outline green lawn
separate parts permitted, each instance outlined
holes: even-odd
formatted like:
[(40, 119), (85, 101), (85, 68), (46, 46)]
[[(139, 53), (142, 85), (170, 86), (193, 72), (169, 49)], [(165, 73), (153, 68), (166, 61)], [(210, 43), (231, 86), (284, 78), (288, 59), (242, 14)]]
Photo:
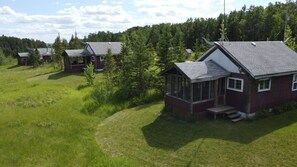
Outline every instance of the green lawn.
[(295, 166), (297, 161), (297, 111), (293, 111), (270, 117), (265, 119), (242, 122), (235, 124), (228, 120), (205, 120), (197, 122), (189, 122), (179, 120), (165, 113), (161, 114), (161, 111), (164, 105), (161, 102), (130, 109), (119, 112), (103, 121), (99, 126), (96, 134), (97, 140), (102, 150), (107, 154), (113, 157), (119, 157), (128, 158), (141, 166), (242, 166)]
[[(7, 66), (0, 66), (0, 162), (1, 166), (109, 166), (294, 166), (297, 161), (297, 111), (292, 111), (260, 120), (242, 122), (234, 124), (226, 120), (205, 120), (197, 122), (182, 121), (160, 111), (165, 107), (162, 102), (154, 103), (118, 112), (104, 120), (103, 119), (112, 113), (110, 109), (122, 108), (118, 106), (104, 106), (97, 110), (94, 115), (88, 115), (80, 112), (87, 100), (85, 99), (92, 89), (84, 86), (86, 82), (82, 74), (74, 74), (55, 71), (51, 66), (47, 65), (40, 68), (34, 69), (29, 67)], [(96, 75), (96, 82), (102, 81), (103, 77), (101, 73)]]
[[(84, 85), (86, 82), (82, 74), (72, 74), (61, 72), (56, 72), (50, 65), (46, 65), (40, 68), (34, 69), (30, 67), (4, 66), (0, 67), (0, 145), (0, 162), (1, 166), (81, 166), (117, 166), (121, 165), (131, 166), (127, 160), (119, 158), (112, 158), (105, 155), (97, 144), (95, 138), (95, 134), (96, 128), (101, 119), (98, 117), (87, 115), (80, 112), (84, 102), (84, 98), (91, 90), (91, 88), (78, 89), (79, 85)], [(102, 74), (96, 74), (96, 81), (102, 80)]]

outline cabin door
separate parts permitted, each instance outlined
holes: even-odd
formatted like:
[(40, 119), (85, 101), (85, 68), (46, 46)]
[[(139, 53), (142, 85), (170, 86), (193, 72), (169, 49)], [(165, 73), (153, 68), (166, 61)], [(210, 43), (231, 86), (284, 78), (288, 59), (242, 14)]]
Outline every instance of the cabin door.
[(226, 84), (227, 86), (226, 82), (226, 78), (225, 77), (223, 78), (218, 79), (218, 93), (217, 91), (218, 97), (217, 95), (218, 100), (217, 98), (218, 105), (225, 105), (226, 91)]

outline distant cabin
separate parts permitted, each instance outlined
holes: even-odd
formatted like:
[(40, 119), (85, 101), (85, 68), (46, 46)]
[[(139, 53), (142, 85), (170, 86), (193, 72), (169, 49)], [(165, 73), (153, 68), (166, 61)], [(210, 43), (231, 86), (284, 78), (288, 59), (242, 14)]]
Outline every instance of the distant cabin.
[[(39, 52), (41, 61), (44, 62), (50, 62), (52, 58), (51, 59), (53, 50), (52, 48), (37, 48), (38, 52)], [(29, 57), (29, 52), (20, 52), (22, 53), (18, 53), (18, 65), (29, 65), (28, 59)]]
[(70, 72), (78, 72), (83, 71), (83, 67), (84, 69), (88, 64), (93, 63), (94, 65), (94, 71), (102, 71), (104, 68), (103, 61), (105, 57), (107, 54), (108, 49), (111, 49), (112, 54), (114, 55), (118, 55), (121, 53), (122, 47), (122, 43), (120, 42), (87, 42), (85, 48), (80, 50), (67, 50), (63, 53), (64, 61), (64, 70)]
[(227, 110), (224, 109), (234, 109), (226, 113), (232, 113), (231, 118), (240, 117), (231, 121), (237, 121), (244, 117), (251, 116), (263, 109), (269, 109), (293, 101), (297, 101), (297, 53), (293, 51), (282, 42), (278, 41), (259, 41), (255, 42), (215, 42), (213, 46), (200, 57), (196, 62), (176, 63), (161, 73), (165, 79), (165, 86), (166, 90), (165, 103), (167, 109), (185, 117), (202, 117), (208, 114), (221, 114)]

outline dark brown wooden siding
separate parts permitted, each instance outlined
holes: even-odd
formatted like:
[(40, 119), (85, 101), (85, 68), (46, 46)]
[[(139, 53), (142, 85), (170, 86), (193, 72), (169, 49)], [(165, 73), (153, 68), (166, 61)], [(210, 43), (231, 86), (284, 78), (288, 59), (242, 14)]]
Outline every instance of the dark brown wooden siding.
[(184, 101), (180, 99), (170, 96), (166, 95), (165, 98), (165, 103), (166, 109), (179, 115), (183, 117), (189, 117), (191, 115), (190, 110), (190, 103)]
[(195, 119), (198, 119), (205, 118), (207, 115), (206, 109), (209, 108), (215, 107), (214, 106), (214, 100), (210, 100), (210, 101), (203, 102), (201, 103), (193, 104), (193, 115)]
[(96, 65), (95, 69), (103, 69), (104, 67), (103, 63), (100, 59), (100, 56), (96, 56)]
[(258, 87), (257, 83), (254, 84), (252, 98), (251, 112), (255, 112), (262, 109), (275, 107), (282, 104), (286, 103), (290, 101), (296, 101), (297, 99), (297, 91), (292, 91), (292, 85), (293, 75), (286, 75), (288, 76), (284, 76), (271, 78), (271, 90), (269, 91), (262, 92), (258, 92)]
[(250, 80), (249, 80), (248, 76), (247, 76), (243, 74), (239, 74), (233, 73), (229, 76), (232, 77), (242, 79), (243, 79), (243, 92), (240, 92), (232, 90), (227, 89), (228, 84), (227, 86), (226, 84), (226, 105), (228, 105), (234, 107), (238, 110), (242, 112), (246, 112), (247, 106), (248, 95), (249, 85)]

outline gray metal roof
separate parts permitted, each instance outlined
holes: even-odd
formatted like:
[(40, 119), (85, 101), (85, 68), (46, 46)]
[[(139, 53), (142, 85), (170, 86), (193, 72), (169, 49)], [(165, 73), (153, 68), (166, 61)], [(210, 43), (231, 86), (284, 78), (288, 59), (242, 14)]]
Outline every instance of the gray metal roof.
[(29, 53), (27, 52), (21, 52), (23, 53), (18, 53), (18, 56), (22, 58), (26, 58), (29, 57)]
[(285, 75), (289, 73), (297, 72), (297, 53), (293, 51), (282, 42), (280, 41), (258, 41), (256, 42), (220, 42), (215, 44), (224, 50), (240, 65), (247, 71), (255, 78), (262, 78), (271, 76), (276, 75)]
[(66, 52), (67, 56), (72, 57), (80, 57), (84, 56), (83, 53), (84, 50), (82, 49), (78, 49), (80, 50), (65, 50), (65, 54)]
[(116, 55), (121, 53), (122, 45), (122, 43), (120, 42), (87, 42), (87, 44), (91, 47), (95, 54), (95, 55), (99, 56), (103, 55), (103, 56), (107, 54), (107, 50), (111, 48), (112, 54)]
[(210, 60), (211, 61), (201, 62), (193, 62), (177, 63), (173, 64), (191, 80), (193, 81), (191, 82), (199, 82), (207, 80), (212, 80), (220, 78), (226, 76), (228, 76), (230, 73), (220, 66), (214, 62)]
[(188, 53), (192, 53), (192, 50), (190, 49), (186, 49), (187, 54)]
[(36, 49), (38, 50), (41, 56), (51, 56), (52, 54), (52, 50), (54, 49), (50, 48), (40, 48)]
[[(38, 52), (39, 52), (41, 57), (44, 56), (51, 56), (52, 54), (52, 50), (54, 49), (50, 48), (37, 48)], [(17, 54), (19, 55), (17, 56), (22, 57), (29, 57), (29, 52), (22, 52)]]

